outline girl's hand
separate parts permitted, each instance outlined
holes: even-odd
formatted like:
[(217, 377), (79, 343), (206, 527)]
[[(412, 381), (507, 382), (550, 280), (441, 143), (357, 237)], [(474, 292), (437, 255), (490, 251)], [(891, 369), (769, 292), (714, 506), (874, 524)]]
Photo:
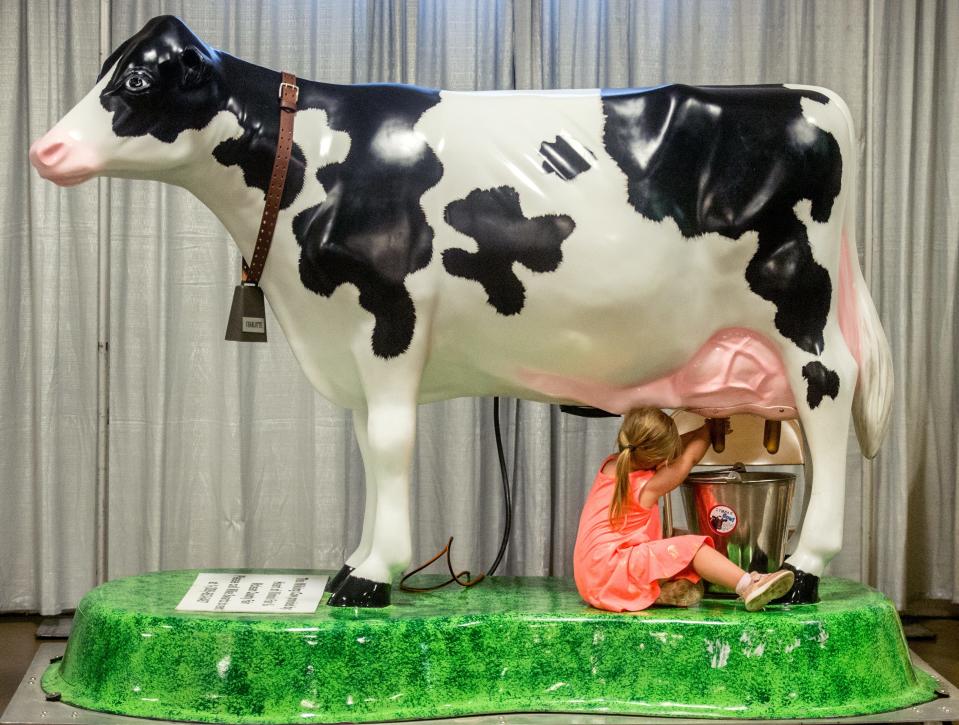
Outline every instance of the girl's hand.
[(722, 431), (726, 434), (730, 434), (734, 432), (731, 426), (731, 418), (721, 418), (717, 419), (713, 418), (711, 419), (706, 419), (706, 425), (711, 428), (717, 426), (723, 425)]

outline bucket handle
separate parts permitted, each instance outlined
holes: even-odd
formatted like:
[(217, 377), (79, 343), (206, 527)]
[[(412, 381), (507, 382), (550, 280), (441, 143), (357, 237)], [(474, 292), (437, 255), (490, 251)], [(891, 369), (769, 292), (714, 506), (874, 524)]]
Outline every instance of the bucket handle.
[(727, 476), (727, 478), (741, 480), (741, 474), (746, 473), (747, 471), (745, 464), (741, 462), (737, 462), (731, 466), (724, 468), (717, 469), (709, 471), (709, 475), (722, 474), (724, 473), (729, 474), (737, 474), (734, 476)]
[(731, 466), (725, 468), (717, 469), (709, 471), (710, 474), (731, 472), (742, 473), (748, 472), (747, 471), (745, 464), (741, 462), (737, 462)]

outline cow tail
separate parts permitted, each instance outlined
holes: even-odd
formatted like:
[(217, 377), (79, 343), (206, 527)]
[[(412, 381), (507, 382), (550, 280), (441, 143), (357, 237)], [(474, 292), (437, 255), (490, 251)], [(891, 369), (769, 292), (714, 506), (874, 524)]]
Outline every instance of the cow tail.
[(852, 250), (845, 250), (852, 258), (856, 304), (859, 314), (859, 331), (860, 345), (859, 374), (853, 400), (853, 418), (862, 453), (868, 458), (875, 457), (888, 429), (893, 399), (894, 381), (891, 351), (874, 304), (860, 269), (854, 245), (849, 245)]
[(853, 329), (844, 330), (844, 336), (860, 367), (853, 402), (853, 420), (862, 452), (868, 458), (875, 457), (888, 429), (894, 392), (894, 379), (891, 351), (872, 298), (862, 273), (857, 253), (855, 227), (856, 207), (857, 151), (858, 147), (851, 115), (844, 101), (834, 94), (833, 98), (845, 116), (849, 135), (846, 158), (850, 161), (844, 171), (844, 179), (849, 189), (844, 210), (841, 254), (845, 257), (840, 272), (841, 284), (851, 286), (848, 290), (852, 308), (848, 327)]

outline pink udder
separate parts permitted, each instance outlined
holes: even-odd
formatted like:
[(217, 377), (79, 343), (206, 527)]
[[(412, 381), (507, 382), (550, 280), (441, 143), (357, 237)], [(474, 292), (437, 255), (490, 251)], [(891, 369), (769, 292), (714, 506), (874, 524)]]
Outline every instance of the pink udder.
[(612, 412), (623, 413), (635, 407), (648, 405), (667, 408), (687, 408), (708, 417), (719, 417), (746, 412), (777, 420), (797, 418), (795, 399), (788, 385), (781, 358), (771, 343), (759, 334), (743, 328), (728, 328), (715, 333), (687, 363), (669, 375), (649, 382), (617, 387), (592, 380), (576, 379), (550, 373), (524, 372), (523, 379), (527, 385), (555, 399), (570, 400)]

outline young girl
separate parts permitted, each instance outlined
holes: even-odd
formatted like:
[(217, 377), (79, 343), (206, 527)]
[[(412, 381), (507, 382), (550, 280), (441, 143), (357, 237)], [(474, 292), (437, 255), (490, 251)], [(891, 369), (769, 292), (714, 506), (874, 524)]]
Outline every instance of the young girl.
[(791, 589), (795, 575), (786, 569), (771, 574), (747, 573), (715, 549), (711, 537), (690, 534), (663, 539), (657, 500), (678, 486), (705, 454), (710, 442), (707, 425), (680, 437), (673, 419), (657, 408), (637, 408), (625, 415), (618, 437), (619, 451), (605, 460), (585, 501), (574, 552), (574, 577), (581, 596), (594, 607), (611, 611), (637, 611), (656, 603), (677, 606), (692, 606), (702, 598), (703, 588), (700, 578), (734, 589), (744, 601), (746, 609), (754, 612)]

